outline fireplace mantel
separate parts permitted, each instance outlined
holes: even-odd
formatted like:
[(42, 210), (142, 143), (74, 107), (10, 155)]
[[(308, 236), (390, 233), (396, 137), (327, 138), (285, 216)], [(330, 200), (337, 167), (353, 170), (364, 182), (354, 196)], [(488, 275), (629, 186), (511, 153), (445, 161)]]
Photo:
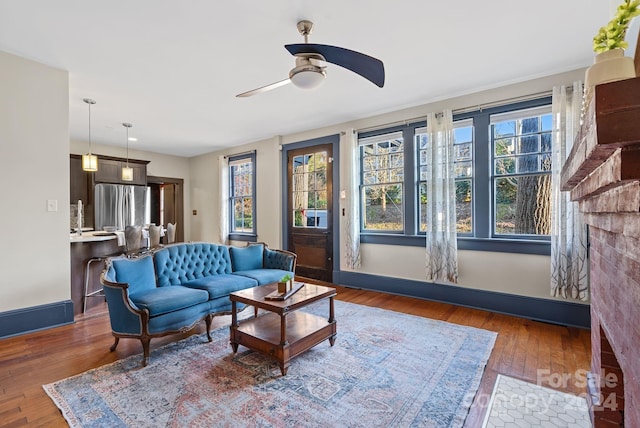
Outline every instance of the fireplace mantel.
[(591, 379), (588, 395), (592, 420), (595, 427), (640, 426), (640, 361), (640, 77), (596, 86), (593, 97), (584, 113), (583, 123), (562, 171), (561, 180), (562, 190), (569, 191), (572, 200), (577, 201), (589, 227), (590, 239), (591, 321), (591, 344), (592, 348)]

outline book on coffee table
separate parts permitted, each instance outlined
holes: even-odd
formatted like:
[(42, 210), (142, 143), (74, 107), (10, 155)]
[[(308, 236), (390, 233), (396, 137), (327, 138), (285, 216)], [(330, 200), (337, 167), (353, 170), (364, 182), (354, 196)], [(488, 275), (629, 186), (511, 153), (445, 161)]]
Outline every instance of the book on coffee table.
[(294, 282), (291, 290), (284, 292), (280, 292), (277, 290), (263, 297), (266, 300), (285, 300), (298, 291), (304, 286), (304, 282)]

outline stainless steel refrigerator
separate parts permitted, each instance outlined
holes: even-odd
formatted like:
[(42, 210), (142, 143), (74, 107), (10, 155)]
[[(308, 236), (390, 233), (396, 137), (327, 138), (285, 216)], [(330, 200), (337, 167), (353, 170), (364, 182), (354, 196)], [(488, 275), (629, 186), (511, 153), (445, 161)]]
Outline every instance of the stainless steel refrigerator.
[(95, 225), (94, 223), (95, 230), (103, 230), (105, 226), (113, 226), (118, 230), (122, 230), (129, 225), (140, 225), (144, 226), (150, 222), (149, 192), (146, 186), (131, 185), (109, 184), (101, 183), (95, 185)]

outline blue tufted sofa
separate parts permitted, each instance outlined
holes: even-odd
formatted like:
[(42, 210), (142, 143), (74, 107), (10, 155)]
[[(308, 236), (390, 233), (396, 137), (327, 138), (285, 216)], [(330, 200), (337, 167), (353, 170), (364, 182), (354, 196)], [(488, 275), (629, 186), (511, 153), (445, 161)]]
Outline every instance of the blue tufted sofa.
[(188, 331), (204, 318), (206, 325), (207, 337), (211, 342), (210, 329), (214, 315), (229, 314), (231, 309), (229, 294), (235, 291), (275, 282), (288, 274), (294, 276), (297, 255), (287, 251), (270, 249), (264, 243), (252, 244), (245, 247), (238, 247), (209, 243), (179, 243), (167, 246), (137, 258), (119, 257), (108, 258), (101, 279), (107, 302), (112, 332), (116, 340), (110, 350), (115, 351), (120, 338), (138, 338), (143, 344), (143, 366), (147, 365), (149, 358), (149, 346), (151, 338)]

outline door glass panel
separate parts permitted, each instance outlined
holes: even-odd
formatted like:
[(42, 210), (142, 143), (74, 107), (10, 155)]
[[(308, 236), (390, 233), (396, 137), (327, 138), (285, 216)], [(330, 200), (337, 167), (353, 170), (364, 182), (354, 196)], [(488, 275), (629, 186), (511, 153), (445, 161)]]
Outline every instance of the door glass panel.
[(292, 192), (291, 199), (293, 202), (293, 226), (304, 228), (327, 228), (327, 178), (326, 173), (328, 156), (326, 151), (321, 151), (293, 157), (292, 186)]

